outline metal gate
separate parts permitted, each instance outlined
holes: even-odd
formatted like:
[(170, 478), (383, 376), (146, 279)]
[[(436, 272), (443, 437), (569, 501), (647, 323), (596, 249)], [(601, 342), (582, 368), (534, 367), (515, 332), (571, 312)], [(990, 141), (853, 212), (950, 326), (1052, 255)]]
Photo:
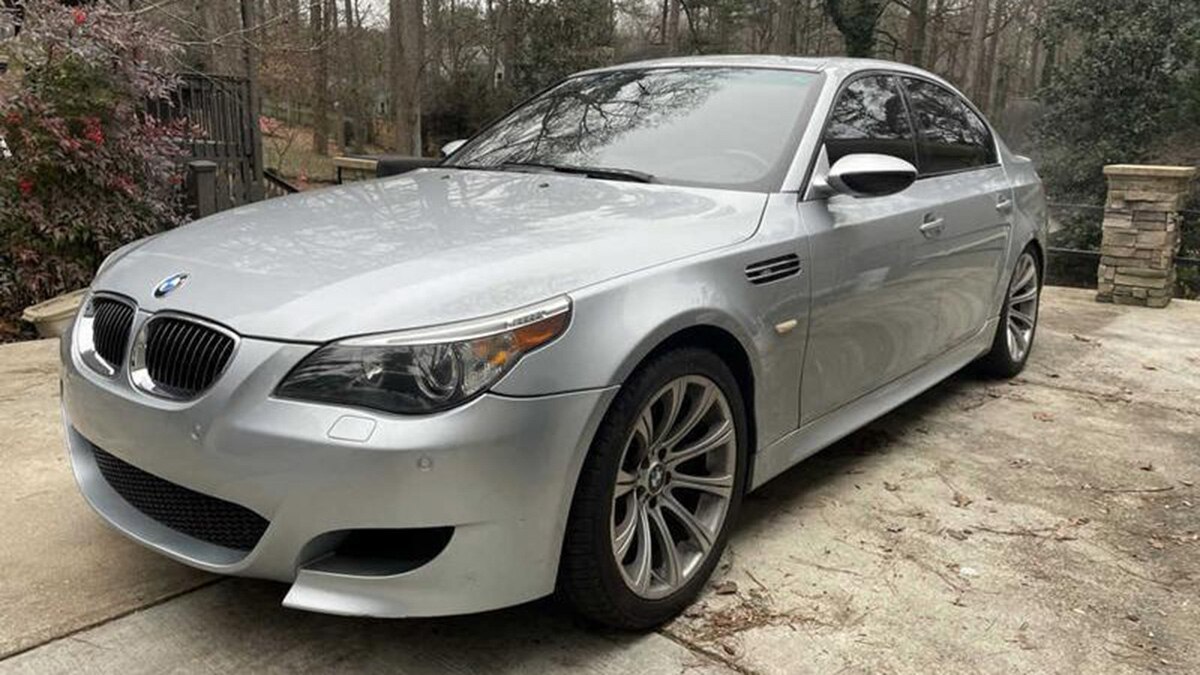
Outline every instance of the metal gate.
[(186, 119), (192, 131), (181, 140), (186, 149), (184, 161), (206, 160), (216, 163), (216, 209), (222, 210), (254, 202), (264, 198), (261, 139), (257, 117), (252, 108), (249, 82), (243, 78), (203, 74), (180, 75), (179, 85), (167, 101), (152, 101), (147, 109), (150, 114), (164, 121)]

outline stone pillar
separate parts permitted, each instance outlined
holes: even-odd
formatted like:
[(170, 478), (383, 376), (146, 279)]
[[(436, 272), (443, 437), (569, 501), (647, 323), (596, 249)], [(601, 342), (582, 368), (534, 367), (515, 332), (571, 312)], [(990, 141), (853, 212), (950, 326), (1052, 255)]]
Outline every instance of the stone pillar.
[(1173, 296), (1175, 284), (1174, 260), (1180, 244), (1179, 224), (1181, 220), (1178, 212), (1196, 169), (1188, 167), (1136, 165), (1108, 165), (1103, 169), (1108, 182), (1098, 278), (1097, 301), (1165, 308)]

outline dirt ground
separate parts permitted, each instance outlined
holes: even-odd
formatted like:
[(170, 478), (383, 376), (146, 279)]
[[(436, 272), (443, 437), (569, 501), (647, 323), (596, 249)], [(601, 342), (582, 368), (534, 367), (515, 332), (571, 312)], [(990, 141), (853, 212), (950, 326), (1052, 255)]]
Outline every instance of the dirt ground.
[(753, 494), (712, 587), (686, 615), (657, 632), (642, 636), (599, 632), (579, 625), (553, 600), (470, 617), (429, 620), (351, 620), (281, 609), (284, 585), (209, 577), (147, 552), (108, 530), (76, 494), (61, 444), (57, 406), (56, 343), (45, 341), (0, 347), (0, 507), (0, 673), (242, 671), (784, 673), (876, 672), (1093, 673), (1200, 672), (1200, 316), (1200, 303), (1175, 302), (1164, 311), (1096, 304), (1088, 291), (1047, 289), (1037, 346), (1025, 375), (1012, 382), (984, 382), (962, 374), (802, 464)]

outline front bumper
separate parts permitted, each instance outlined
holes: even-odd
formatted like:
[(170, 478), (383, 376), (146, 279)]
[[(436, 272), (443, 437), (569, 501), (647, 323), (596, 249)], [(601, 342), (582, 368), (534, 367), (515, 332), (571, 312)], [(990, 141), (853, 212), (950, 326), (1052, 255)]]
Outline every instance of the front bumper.
[[(217, 573), (273, 579), (293, 584), (284, 605), (337, 614), (384, 616), (428, 616), (483, 611), (535, 599), (553, 591), (564, 528), (577, 476), (595, 428), (616, 388), (530, 398), (486, 395), (461, 408), (436, 415), (405, 417), (272, 398), (273, 387), (313, 347), (243, 338), (228, 370), (210, 391), (187, 404), (153, 398), (129, 386), (122, 373), (109, 380), (83, 365), (64, 338), (63, 411), (71, 460), (80, 489), (93, 508), (118, 530), (151, 548), (187, 564)], [(249, 552), (224, 548), (181, 533), (144, 514), (120, 496), (97, 467), (95, 447), (165, 481), (253, 510), (270, 522), (262, 536)], [(363, 575), (314, 569), (326, 533), (343, 530), (454, 527), (453, 535), (443, 551), (414, 570), (392, 575)]]

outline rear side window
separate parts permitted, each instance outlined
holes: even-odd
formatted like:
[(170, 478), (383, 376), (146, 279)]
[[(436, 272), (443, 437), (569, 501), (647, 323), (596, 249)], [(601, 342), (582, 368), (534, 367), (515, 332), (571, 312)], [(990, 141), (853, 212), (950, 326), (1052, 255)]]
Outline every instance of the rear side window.
[(957, 171), (995, 164), (996, 157), (990, 132), (985, 122), (956, 94), (943, 87), (923, 80), (903, 78), (920, 134), (918, 142), (921, 174), (935, 174)]
[(894, 77), (887, 75), (870, 75), (853, 80), (842, 91), (832, 111), (824, 139), (828, 159), (831, 165), (845, 155), (859, 153), (874, 153), (894, 156), (916, 164), (914, 134), (904, 102)]

